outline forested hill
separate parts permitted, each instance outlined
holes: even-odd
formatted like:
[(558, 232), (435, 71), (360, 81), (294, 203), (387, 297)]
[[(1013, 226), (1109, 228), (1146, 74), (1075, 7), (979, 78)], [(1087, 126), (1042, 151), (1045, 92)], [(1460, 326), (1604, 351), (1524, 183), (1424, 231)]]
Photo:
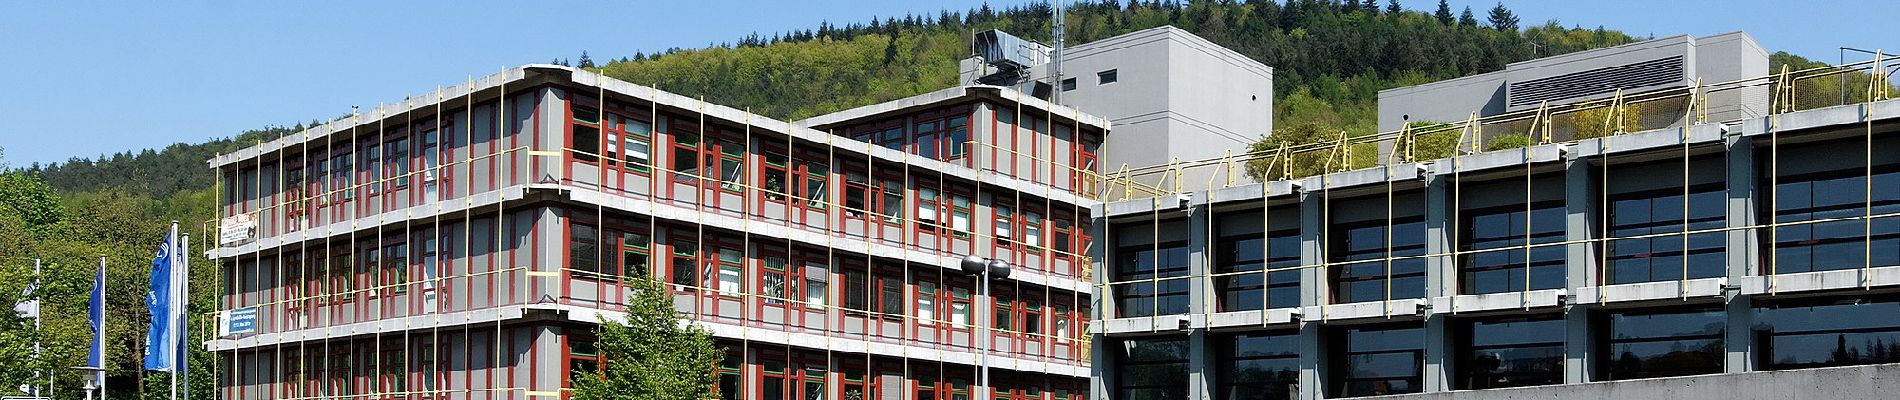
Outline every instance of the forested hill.
[[(1277, 121), (1303, 120), (1355, 131), (1371, 131), (1375, 123), (1374, 104), (1377, 90), (1498, 70), (1515, 61), (1631, 42), (1638, 39), (1615, 30), (1567, 28), (1555, 21), (1520, 29), (1518, 16), (1501, 6), (1488, 10), (1452, 10), (1440, 1), (1434, 10), (1419, 11), (1397, 2), (1317, 0), (1261, 1), (1126, 1), (1082, 1), (1070, 6), (1067, 15), (1069, 40), (1077, 44), (1162, 25), (1177, 26), (1274, 67)], [(824, 22), (815, 29), (746, 37), (735, 43), (700, 49), (674, 49), (654, 54), (637, 54), (598, 66), (606, 75), (683, 94), (703, 95), (711, 102), (752, 109), (769, 116), (796, 119), (917, 94), (955, 84), (958, 60), (970, 56), (970, 34), (995, 27), (1032, 40), (1049, 42), (1051, 15), (1049, 3), (1035, 3), (994, 10), (986, 6), (974, 10), (884, 18), (838, 25)]]

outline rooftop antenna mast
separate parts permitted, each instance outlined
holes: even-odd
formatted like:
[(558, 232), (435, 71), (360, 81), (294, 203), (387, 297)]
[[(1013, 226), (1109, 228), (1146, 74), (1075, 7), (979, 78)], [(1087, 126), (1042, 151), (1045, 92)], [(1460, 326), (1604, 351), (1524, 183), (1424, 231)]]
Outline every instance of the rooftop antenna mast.
[(1052, 39), (1054, 43), (1050, 63), (1049, 83), (1051, 87), (1049, 100), (1053, 104), (1060, 104), (1059, 97), (1062, 90), (1062, 61), (1065, 44), (1065, 11), (1064, 0), (1050, 0), (1053, 6)]

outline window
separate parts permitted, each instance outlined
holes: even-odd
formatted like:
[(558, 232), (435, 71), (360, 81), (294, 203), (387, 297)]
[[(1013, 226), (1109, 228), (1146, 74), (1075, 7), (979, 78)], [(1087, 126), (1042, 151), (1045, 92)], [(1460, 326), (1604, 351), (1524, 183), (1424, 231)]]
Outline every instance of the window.
[(330, 300), (334, 302), (343, 302), (353, 299), (351, 272), (352, 261), (348, 248), (336, 249), (336, 254), (331, 257), (326, 265), (328, 280), (328, 287), (323, 292), (330, 294)]
[(695, 184), (702, 178), (700, 169), (701, 137), (697, 126), (682, 125), (680, 119), (673, 119), (673, 124), (669, 131), (673, 140), (673, 151), (670, 162), (672, 170), (675, 174), (675, 181), (684, 183)]
[(1188, 373), (1187, 363), (1188, 343), (1187, 338), (1156, 338), (1152, 339), (1131, 339), (1123, 340), (1110, 350), (1116, 358), (1115, 385), (1115, 399), (1187, 399)]
[(1619, 195), (1611, 198), (1608, 249), (1605, 283), (1616, 284), (1718, 277), (1725, 275), (1725, 232), (1704, 232), (1689, 234), (1686, 241), (1682, 232), (1723, 228), (1725, 224), (1726, 196), (1720, 185), (1693, 186), (1687, 198), (1688, 211), (1685, 216), (1683, 190), (1678, 189)]
[(628, 119), (622, 127), (626, 130), (620, 135), (622, 141), (621, 148), (623, 152), (623, 159), (627, 167), (638, 172), (647, 172), (651, 159), (652, 125), (647, 122)]
[(1021, 223), (1023, 232), (1022, 237), (1023, 244), (1029, 247), (1031, 251), (1036, 251), (1045, 244), (1042, 242), (1043, 228), (1043, 219), (1041, 215), (1035, 212), (1025, 211), (1022, 215), (1022, 219)]
[(441, 173), (437, 170), (441, 162), (441, 155), (439, 143), (440, 132), (432, 128), (423, 131), (419, 139), (421, 148), (422, 168), (421, 180), (426, 184), (432, 183)]
[(1394, 394), (1417, 393), (1422, 391), (1422, 362), (1425, 333), (1423, 328), (1408, 325), (1397, 326), (1340, 328), (1331, 336), (1336, 342), (1333, 346), (1334, 356), (1330, 364), (1332, 384), (1343, 397), (1353, 397)]
[(1719, 373), (1723, 371), (1724, 347), (1723, 338), (1727, 316), (1720, 307), (1706, 310), (1683, 312), (1633, 312), (1609, 313), (1600, 328), (1604, 330), (1601, 366), (1605, 380), (1615, 380)]
[(724, 295), (731, 296), (739, 296), (743, 294), (742, 283), (745, 257), (742, 250), (733, 248), (719, 248), (717, 254), (719, 291)]
[(718, 390), (721, 400), (740, 400), (745, 398), (743, 372), (745, 365), (743, 354), (728, 354), (720, 361), (718, 368)]
[(937, 189), (925, 187), (921, 187), (917, 189), (917, 210), (916, 217), (920, 230), (934, 232), (938, 223), (938, 218), (939, 202), (941, 197)]
[(796, 276), (796, 271), (787, 271), (787, 260), (784, 256), (771, 255), (763, 257), (759, 292), (762, 303), (776, 305), (786, 304), (788, 300), (798, 301), (793, 297), (802, 292), (799, 283), (803, 280)]
[(967, 238), (973, 230), (971, 219), (973, 214), (972, 209), (973, 203), (968, 195), (957, 193), (952, 193), (949, 204), (950, 212), (950, 227), (958, 237)]
[(993, 235), (996, 243), (1001, 247), (1014, 248), (1017, 243), (1013, 239), (1015, 216), (1010, 206), (1005, 204), (993, 204)]
[(955, 328), (966, 328), (972, 326), (971, 311), (972, 298), (970, 289), (958, 286), (950, 286), (949, 291), (950, 295), (948, 299), (950, 305), (949, 310), (949, 321)]
[(900, 319), (906, 314), (904, 282), (900, 276), (887, 276), (879, 276), (879, 295), (882, 317), (892, 319)]
[(1257, 333), (1230, 335), (1220, 341), (1221, 348), (1216, 356), (1220, 358), (1217, 397), (1222, 400), (1268, 400), (1291, 399), (1296, 394), (1299, 377), (1299, 339), (1297, 334), (1280, 334)]
[(1077, 86), (1077, 79), (1072, 77), (1061, 80), (1060, 85), (1060, 90), (1065, 92), (1075, 90)]
[(768, 147), (762, 151), (764, 162), (760, 164), (762, 171), (761, 196), (769, 200), (778, 201), (784, 201), (789, 191), (787, 186), (789, 158), (782, 149)]
[(569, 268), (573, 270), (573, 276), (577, 278), (598, 279), (603, 277), (601, 269), (603, 254), (601, 250), (601, 240), (598, 227), (576, 223), (570, 225), (571, 235), (568, 245)]
[(643, 232), (621, 232), (619, 241), (621, 256), (619, 273), (624, 274), (623, 280), (628, 281), (648, 276), (653, 273), (650, 266), (651, 237)]
[[(1863, 170), (1855, 170), (1781, 179), (1774, 194), (1774, 222), (1788, 225), (1776, 227), (1773, 233), (1772, 273), (1779, 274), (1861, 268), (1865, 266), (1888, 266), (1900, 264), (1900, 218), (1890, 217), (1867, 220), (1854, 218), (1900, 212), (1900, 172), (1876, 172), (1870, 176)], [(1863, 258), (1871, 253), (1873, 259)]]
[(383, 156), (380, 145), (375, 142), (370, 142), (365, 148), (361, 154), (364, 159), (358, 167), (364, 175), (364, 183), (368, 188), (368, 195), (375, 195), (379, 193), (382, 185), (381, 176), (383, 166), (382, 161)]
[(352, 158), (348, 152), (342, 152), (333, 156), (331, 163), (331, 201), (346, 201), (354, 197), (354, 190), (353, 181), (354, 171), (351, 166)]
[(942, 160), (954, 160), (966, 156), (969, 145), (969, 130), (968, 117), (960, 117), (947, 118), (944, 133), (944, 149)]
[(1900, 300), (1890, 296), (1881, 296), (1869, 299), (1826, 299), (1769, 303), (1755, 308), (1756, 356), (1763, 369), (1776, 370), (1857, 365), (1900, 362), (1900, 320), (1891, 316), (1900, 315)]
[(1116, 254), (1120, 257), (1116, 264), (1114, 292), (1118, 317), (1141, 317), (1158, 315), (1181, 314), (1188, 312), (1189, 281), (1186, 277), (1189, 269), (1189, 251), (1186, 242), (1169, 242), (1158, 246), (1144, 245), (1120, 248)]
[(601, 152), (601, 134), (600, 119), (601, 115), (599, 109), (593, 106), (569, 102), (572, 115), (572, 131), (571, 140), (574, 159), (585, 162), (596, 162)]
[(1483, 294), (1561, 288), (1565, 283), (1565, 247), (1556, 245), (1527, 247), (1533, 245), (1564, 242), (1565, 236), (1565, 210), (1561, 203), (1536, 203), (1528, 211), (1520, 205), (1479, 211), (1467, 211), (1464, 220), (1464, 239), (1461, 246), (1467, 253), (1461, 256), (1460, 291), (1464, 294)]
[(573, 387), (573, 382), (587, 375), (599, 372), (601, 367), (605, 362), (592, 338), (586, 338), (571, 336), (567, 338), (568, 344), (567, 362), (568, 370), (568, 378), (566, 387)]
[(1118, 70), (1114, 69), (1098, 72), (1098, 85), (1104, 85), (1114, 83), (1118, 81)]
[(1220, 239), (1216, 273), (1225, 275), (1215, 277), (1216, 288), (1219, 292), (1219, 310), (1224, 312), (1298, 306), (1299, 278), (1299, 232), (1295, 230), (1280, 230), (1267, 234), (1253, 233), (1225, 236)]
[(882, 221), (888, 224), (903, 224), (905, 212), (905, 186), (902, 180), (885, 179), (881, 181), (883, 196), (881, 202)]
[(409, 265), (408, 260), (409, 254), (406, 243), (397, 243), (384, 247), (385, 254), (382, 267), (382, 284), (384, 294), (402, 294), (408, 291), (407, 283), (409, 279)]
[[(1333, 299), (1334, 303), (1347, 303), (1424, 297), (1426, 261), (1424, 243), (1426, 230), (1422, 217), (1396, 218), (1391, 223), (1391, 236), (1387, 236), (1387, 224), (1383, 221), (1332, 229), (1330, 258), (1333, 263), (1329, 271), (1334, 288)], [(1388, 256), (1387, 240), (1390, 240), (1389, 256), (1397, 259), (1381, 261)]]
[(387, 154), (387, 175), (394, 180), (390, 185), (390, 190), (407, 187), (409, 180), (410, 165), (409, 152), (409, 142), (407, 137), (390, 140), (386, 146)]
[(829, 270), (825, 264), (814, 261), (805, 261), (803, 275), (806, 283), (804, 297), (806, 307), (813, 309), (824, 309), (828, 304), (828, 293)]
[(928, 158), (937, 159), (941, 159), (938, 154), (940, 142), (938, 136), (939, 132), (938, 129), (940, 121), (933, 120), (920, 122), (914, 125), (914, 138), (916, 145), (913, 150), (914, 154)]
[(691, 292), (696, 290), (699, 285), (698, 268), (698, 255), (696, 242), (680, 242), (672, 245), (671, 275), (672, 283), (676, 286), (675, 290)]
[(902, 126), (885, 129), (878, 133), (876, 137), (877, 144), (890, 149), (902, 151), (906, 142), (905, 133)]
[(868, 275), (861, 266), (854, 268), (847, 266), (844, 272), (846, 281), (844, 305), (847, 310), (854, 311), (869, 311), (869, 286)]
[(939, 291), (935, 282), (920, 281), (916, 283), (917, 288), (916, 305), (916, 311), (915, 315), (919, 325), (934, 325), (938, 318), (937, 312)]
[(1555, 384), (1563, 383), (1565, 321), (1559, 316), (1488, 320), (1473, 320), (1463, 325), (1459, 343), (1456, 384), (1457, 389), (1484, 389)]
[(830, 170), (825, 162), (812, 160), (822, 160), (822, 157), (814, 156), (808, 157), (802, 156), (794, 161), (798, 163), (798, 177), (794, 178), (794, 182), (804, 182), (804, 187), (797, 195), (806, 200), (807, 208), (817, 210), (822, 210), (828, 208), (827, 186)]

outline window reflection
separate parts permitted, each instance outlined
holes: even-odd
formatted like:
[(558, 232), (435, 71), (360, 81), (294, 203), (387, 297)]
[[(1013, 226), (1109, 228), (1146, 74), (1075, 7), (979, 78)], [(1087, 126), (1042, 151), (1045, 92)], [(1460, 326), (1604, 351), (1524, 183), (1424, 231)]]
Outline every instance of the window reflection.
[(1273, 334), (1257, 333), (1233, 335), (1222, 340), (1218, 356), (1223, 358), (1220, 365), (1218, 398), (1225, 400), (1275, 400), (1292, 398), (1297, 392), (1299, 369), (1298, 334)]
[(1795, 273), (1858, 268), (1866, 266), (1890, 266), (1900, 264), (1900, 218), (1890, 217), (1869, 220), (1853, 218), (1900, 212), (1900, 172), (1877, 173), (1870, 176), (1862, 169), (1781, 178), (1773, 195), (1774, 222), (1786, 224), (1773, 229), (1773, 273)]
[(1464, 220), (1466, 237), (1461, 242), (1464, 251), (1478, 251), (1463, 256), (1460, 265), (1461, 292), (1465, 294), (1486, 294), (1528, 290), (1562, 288), (1565, 282), (1564, 269), (1565, 249), (1561, 246), (1551, 245), (1526, 248), (1527, 244), (1541, 244), (1562, 242), (1565, 236), (1564, 207), (1560, 202), (1535, 203), (1529, 211), (1522, 205), (1472, 212)]
[(1188, 342), (1186, 338), (1125, 339), (1113, 349), (1117, 358), (1116, 399), (1168, 400), (1187, 399), (1187, 366)]
[(1157, 245), (1148, 245), (1125, 247), (1116, 252), (1120, 257), (1116, 267), (1114, 290), (1117, 307), (1117, 315), (1121, 317), (1136, 317), (1187, 313), (1190, 279), (1179, 279), (1189, 274), (1189, 251), (1186, 242), (1170, 242)]
[(1900, 362), (1900, 298), (1884, 297), (1876, 299), (1811, 300), (1769, 304), (1755, 309), (1755, 332), (1759, 365), (1771, 370)]
[(1347, 303), (1424, 297), (1426, 278), (1426, 259), (1421, 257), (1386, 260), (1387, 257), (1425, 256), (1426, 227), (1421, 217), (1396, 218), (1389, 223), (1391, 235), (1387, 237), (1388, 222), (1378, 221), (1370, 224), (1337, 228), (1332, 232), (1330, 257), (1333, 264), (1329, 271), (1334, 288), (1333, 299), (1334, 303)]
[[(1221, 237), (1216, 274), (1230, 274), (1215, 278), (1220, 297), (1219, 311), (1257, 310), (1269, 307), (1298, 307), (1299, 270), (1293, 269), (1299, 265), (1299, 238), (1297, 230), (1280, 230), (1269, 234), (1253, 233)], [(1263, 269), (1273, 270), (1262, 275)]]
[(1393, 394), (1416, 393), (1421, 392), (1423, 346), (1425, 338), (1423, 328), (1412, 325), (1353, 328), (1340, 329), (1330, 336), (1334, 339), (1331, 376), (1342, 397), (1352, 397)]
[(1680, 189), (1620, 195), (1610, 200), (1610, 236), (1606, 283), (1615, 284), (1686, 279), (1693, 279), (1724, 276), (1724, 237), (1722, 232), (1705, 232), (1688, 234), (1686, 241), (1682, 232), (1723, 228), (1726, 210), (1725, 195), (1720, 185), (1693, 186), (1687, 197), (1687, 212), (1685, 216), (1685, 197)]
[(1483, 389), (1556, 384), (1562, 382), (1563, 374), (1565, 322), (1560, 316), (1553, 315), (1543, 317), (1472, 321), (1464, 325), (1460, 345), (1458, 368), (1458, 389)]
[(1608, 314), (1602, 328), (1607, 331), (1604, 343), (1603, 366), (1606, 380), (1614, 380), (1719, 373), (1723, 371), (1725, 314), (1720, 308), (1681, 312), (1628, 312)]

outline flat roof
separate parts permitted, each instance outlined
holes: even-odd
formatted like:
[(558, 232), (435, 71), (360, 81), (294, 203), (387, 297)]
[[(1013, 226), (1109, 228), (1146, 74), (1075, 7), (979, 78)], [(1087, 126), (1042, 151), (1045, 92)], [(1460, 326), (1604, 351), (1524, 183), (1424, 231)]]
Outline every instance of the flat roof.
[(858, 107), (795, 121), (796, 126), (820, 129), (874, 120), (880, 117), (894, 115), (972, 100), (983, 99), (1019, 104), (1029, 109), (1050, 114), (1080, 124), (1108, 130), (1111, 122), (1105, 118), (1085, 113), (1070, 107), (1054, 104), (1007, 87), (984, 85), (961, 85), (890, 101)]

